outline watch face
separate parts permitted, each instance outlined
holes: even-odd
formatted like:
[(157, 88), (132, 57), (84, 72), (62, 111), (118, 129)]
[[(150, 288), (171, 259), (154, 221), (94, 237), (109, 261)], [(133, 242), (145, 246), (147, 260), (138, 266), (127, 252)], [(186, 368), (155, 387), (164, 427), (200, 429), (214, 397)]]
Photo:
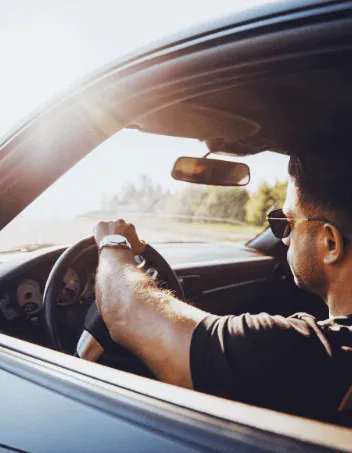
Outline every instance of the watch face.
[(105, 242), (110, 242), (118, 244), (121, 243), (126, 243), (128, 242), (126, 238), (124, 236), (116, 234), (111, 234), (113, 235), (109, 235), (104, 238), (107, 241)]
[(130, 248), (131, 248), (129, 243), (125, 237), (121, 235), (113, 234), (109, 235), (108, 235), (102, 239), (101, 243), (100, 241), (99, 250), (103, 249), (101, 248), (108, 245), (117, 245), (122, 244), (126, 245)]

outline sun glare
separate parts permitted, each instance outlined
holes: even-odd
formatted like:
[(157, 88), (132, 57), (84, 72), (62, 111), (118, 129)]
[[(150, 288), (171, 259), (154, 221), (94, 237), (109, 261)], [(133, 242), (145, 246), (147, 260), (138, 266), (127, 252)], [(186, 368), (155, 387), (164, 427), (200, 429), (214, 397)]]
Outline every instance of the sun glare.
[(1, 69), (0, 76), (0, 85), (11, 87), (16, 86), (16, 99), (1, 99), (7, 106), (5, 121), (18, 120), (59, 91), (63, 89), (73, 81), (85, 73), (84, 59), (81, 50), (79, 34), (73, 33), (71, 29), (66, 30), (51, 21), (42, 18), (27, 24), (20, 32), (15, 28), (9, 31), (9, 37), (7, 45), (4, 49), (3, 60), (11, 63)]

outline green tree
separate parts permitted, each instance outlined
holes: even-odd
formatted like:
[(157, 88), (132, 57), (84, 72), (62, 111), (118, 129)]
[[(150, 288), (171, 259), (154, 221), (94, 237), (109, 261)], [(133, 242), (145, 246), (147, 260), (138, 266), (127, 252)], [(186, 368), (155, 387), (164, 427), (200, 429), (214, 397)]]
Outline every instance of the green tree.
[(207, 192), (208, 195), (203, 204), (199, 213), (205, 217), (214, 217), (221, 218), (228, 220), (243, 222), (245, 215), (245, 207), (249, 197), (248, 193), (245, 189), (229, 187), (210, 187)]
[(212, 186), (208, 187), (204, 186), (189, 185), (184, 190), (169, 197), (167, 205), (167, 211), (172, 214), (186, 215), (193, 219), (200, 217), (206, 217), (210, 220), (215, 217), (227, 220), (237, 220), (243, 223), (245, 214), (245, 207), (249, 197), (248, 192), (244, 189), (238, 188), (218, 187)]
[(130, 183), (126, 185), (120, 190), (120, 200), (119, 200), (121, 204), (127, 204), (133, 202), (134, 202), (137, 197), (138, 193), (138, 191), (135, 185), (131, 183)]
[(108, 199), (105, 195), (101, 204), (104, 209), (115, 209), (121, 205), (132, 205), (136, 206), (141, 210), (148, 209), (154, 209), (162, 205), (163, 198), (169, 196), (169, 190), (161, 188), (160, 184), (155, 184), (149, 176), (142, 174), (136, 183), (129, 183), (122, 187), (117, 194), (115, 194)]
[(281, 207), (284, 203), (286, 196), (288, 182), (281, 182), (281, 184), (278, 180), (275, 185), (272, 188), (272, 197), (275, 203), (276, 208), (277, 207)]
[(246, 208), (246, 213), (245, 217), (248, 223), (258, 226), (262, 226), (265, 224), (267, 212), (272, 208), (280, 206), (283, 204), (285, 199), (287, 186), (287, 182), (281, 183), (277, 181), (273, 187), (270, 187), (267, 182), (263, 182), (258, 188), (258, 190), (250, 195)]
[(168, 197), (166, 204), (166, 211), (170, 214), (175, 214), (188, 216), (192, 217), (196, 216), (205, 200), (208, 196), (207, 190), (203, 186), (191, 185), (191, 184), (181, 191), (174, 193)]

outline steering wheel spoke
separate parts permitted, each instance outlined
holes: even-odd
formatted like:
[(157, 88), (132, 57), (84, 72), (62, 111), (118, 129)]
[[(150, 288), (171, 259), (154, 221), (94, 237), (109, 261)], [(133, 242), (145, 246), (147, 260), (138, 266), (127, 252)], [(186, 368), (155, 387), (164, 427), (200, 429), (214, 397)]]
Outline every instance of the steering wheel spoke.
[(146, 272), (146, 274), (150, 275), (153, 280), (156, 281), (158, 277), (159, 273), (159, 271), (153, 267), (149, 265), (147, 261), (143, 255), (138, 255), (134, 257), (138, 268)]

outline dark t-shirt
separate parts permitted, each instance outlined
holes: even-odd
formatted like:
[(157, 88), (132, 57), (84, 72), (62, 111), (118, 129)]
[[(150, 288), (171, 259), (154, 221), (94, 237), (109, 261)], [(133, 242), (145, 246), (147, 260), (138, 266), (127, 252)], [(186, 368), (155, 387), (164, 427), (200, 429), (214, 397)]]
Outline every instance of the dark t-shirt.
[(338, 411), (338, 407), (352, 382), (352, 316), (336, 318), (319, 322), (312, 316), (305, 313), (299, 313), (287, 318), (265, 314), (251, 315), (247, 313), (239, 316), (207, 316), (196, 328), (193, 335), (190, 355), (192, 379), (195, 390), (254, 405), (326, 421), (339, 422), (335, 417)]

